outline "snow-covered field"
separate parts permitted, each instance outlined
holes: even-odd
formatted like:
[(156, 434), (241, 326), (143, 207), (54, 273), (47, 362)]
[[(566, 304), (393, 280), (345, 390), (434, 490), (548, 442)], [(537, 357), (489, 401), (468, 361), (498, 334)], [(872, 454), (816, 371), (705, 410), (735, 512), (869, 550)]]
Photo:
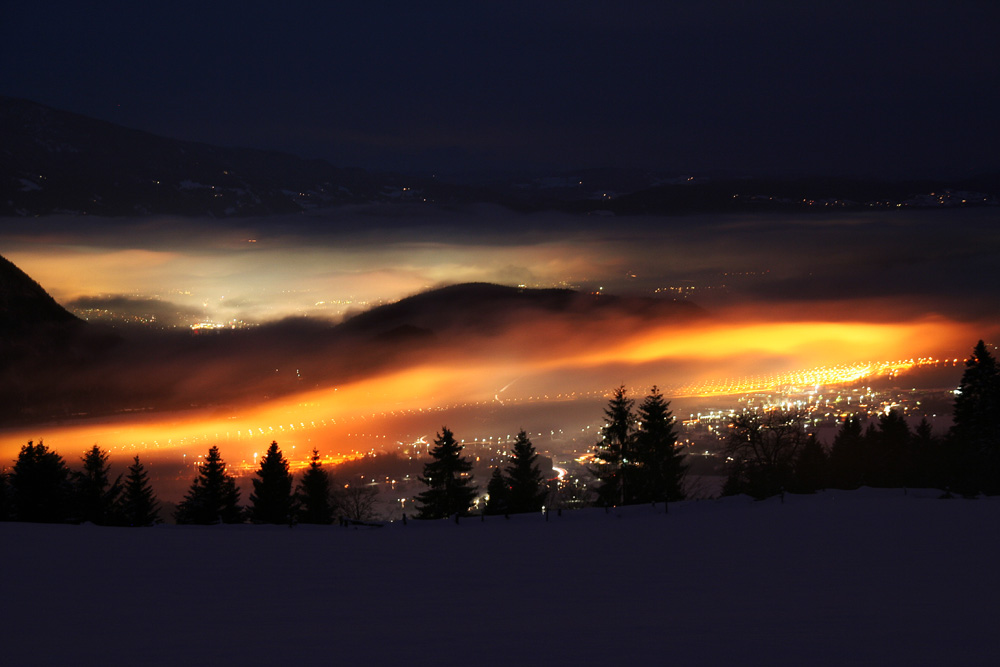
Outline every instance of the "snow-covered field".
[(259, 664), (482, 665), (654, 664), (673, 665), (996, 665), (1000, 657), (1000, 499), (938, 500), (934, 491), (862, 490), (754, 502), (742, 497), (674, 504), (665, 515), (662, 506), (565, 512), (546, 521), (541, 515), (388, 525), (381, 528), (222, 526), (133, 529), (0, 523), (2, 578), (0, 649), (4, 665), (255, 665)]

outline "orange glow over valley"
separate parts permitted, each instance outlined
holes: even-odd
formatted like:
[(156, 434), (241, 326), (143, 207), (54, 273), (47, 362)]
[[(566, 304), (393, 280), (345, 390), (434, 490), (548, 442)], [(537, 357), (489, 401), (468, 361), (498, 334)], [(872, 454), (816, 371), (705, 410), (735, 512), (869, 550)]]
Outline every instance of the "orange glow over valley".
[[(97, 443), (117, 457), (142, 452), (183, 455), (191, 462), (214, 444), (219, 444), (226, 459), (236, 465), (251, 460), (275, 439), (293, 461), (303, 461), (315, 446), (327, 457), (349, 457), (358, 453), (344, 444), (346, 434), (376, 431), (381, 420), (464, 406), (486, 406), (499, 399), (499, 388), (504, 386), (503, 401), (540, 401), (599, 395), (620, 384), (656, 383), (675, 396), (757, 391), (782, 384), (824, 385), (905, 368), (919, 358), (930, 358), (948, 351), (963, 353), (977, 334), (970, 327), (937, 318), (892, 324), (829, 322), (729, 323), (658, 328), (615, 337), (610, 327), (600, 326), (565, 342), (532, 326), (521, 327), (519, 335), (476, 346), (456, 359), (454, 351), (437, 353), (425, 363), (333, 387), (317, 389), (249, 406), (124, 416), (9, 430), (0, 435), (0, 455), (9, 462), (26, 441), (42, 439), (72, 463), (85, 448)], [(563, 378), (569, 372), (579, 373), (569, 382)]]

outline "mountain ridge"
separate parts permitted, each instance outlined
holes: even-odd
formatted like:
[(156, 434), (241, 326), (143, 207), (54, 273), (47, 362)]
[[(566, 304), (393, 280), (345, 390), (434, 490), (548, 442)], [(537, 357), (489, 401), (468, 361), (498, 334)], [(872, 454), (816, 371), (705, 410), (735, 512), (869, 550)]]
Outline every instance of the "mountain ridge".
[(321, 159), (308, 159), (282, 152), (247, 148), (229, 148), (169, 138), (37, 104), (28, 100), (0, 96), (0, 216), (26, 217), (56, 214), (122, 216), (172, 215), (219, 218), (291, 214), (337, 206), (378, 203), (404, 203), (447, 207), (480, 203), (498, 204), (517, 212), (556, 210), (575, 214), (680, 215), (695, 213), (801, 213), (836, 210), (895, 210), (899, 208), (945, 208), (1000, 205), (1000, 173), (949, 181), (884, 181), (844, 178), (748, 178), (729, 174), (685, 175), (645, 169), (591, 168), (494, 180), (481, 178), (462, 182), (337, 166)]
[(64, 213), (113, 216), (169, 214), (191, 216), (229, 217), (294, 213), (325, 206), (411, 199), (434, 184), (428, 179), (405, 178), (394, 174), (373, 174), (357, 168), (338, 168), (321, 159), (307, 159), (276, 151), (242, 148), (226, 148), (203, 143), (171, 139), (19, 99), (0, 97), (0, 210), (0, 215), (22, 216)]
[(82, 321), (60, 305), (45, 290), (42, 286), (6, 258), (0, 256), (0, 333), (6, 333), (36, 331), (40, 328), (83, 325)]

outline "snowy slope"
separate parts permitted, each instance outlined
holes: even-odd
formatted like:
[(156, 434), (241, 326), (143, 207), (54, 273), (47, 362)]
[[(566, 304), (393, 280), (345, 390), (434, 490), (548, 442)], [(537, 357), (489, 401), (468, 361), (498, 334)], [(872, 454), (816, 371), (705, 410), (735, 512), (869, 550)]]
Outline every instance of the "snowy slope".
[(1000, 587), (1000, 499), (938, 500), (935, 492), (861, 490), (753, 502), (743, 497), (672, 504), (669, 514), (643, 506), (608, 512), (599, 509), (502, 519), (396, 523), (379, 528), (220, 526), (135, 529), (1, 523), (4, 621), (0, 627), (5, 664), (296, 664), (316, 660), (323, 664), (421, 665), (646, 664), (695, 665), (995, 665), (1000, 612), (995, 600)]

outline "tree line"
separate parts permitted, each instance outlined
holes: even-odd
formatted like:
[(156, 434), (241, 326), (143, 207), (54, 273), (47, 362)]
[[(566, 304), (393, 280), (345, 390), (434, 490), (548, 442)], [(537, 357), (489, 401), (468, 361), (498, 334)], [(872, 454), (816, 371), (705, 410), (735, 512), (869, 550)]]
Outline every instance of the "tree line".
[(982, 340), (978, 342), (967, 362), (954, 400), (953, 425), (945, 436), (936, 436), (925, 416), (913, 430), (897, 410), (888, 411), (864, 426), (858, 414), (844, 416), (828, 452), (805, 427), (806, 414), (800, 411), (778, 409), (765, 412), (745, 412), (734, 416), (729, 423), (731, 429), (727, 445), (728, 473), (723, 490), (724, 495), (744, 493), (760, 499), (784, 492), (812, 492), (825, 488), (853, 489), (862, 486), (903, 488), (910, 487), (940, 488), (947, 494), (1000, 494), (1000, 369)]
[(124, 479), (120, 475), (112, 481), (108, 454), (95, 445), (82, 456), (82, 470), (71, 471), (60, 455), (49, 449), (40, 441), (37, 445), (30, 441), (22, 447), (10, 473), (0, 473), (0, 519), (43, 523), (88, 522), (100, 525), (147, 526), (159, 522), (159, 503), (153, 493), (144, 466), (136, 455)]
[[(139, 457), (135, 456), (124, 480), (119, 476), (112, 480), (108, 454), (95, 445), (83, 456), (81, 470), (71, 471), (60, 455), (40, 443), (30, 442), (22, 448), (9, 473), (0, 473), (0, 520), (52, 523), (91, 523), (108, 526), (150, 526), (162, 521), (161, 509)], [(240, 492), (217, 447), (211, 447), (187, 493), (174, 514), (177, 523), (202, 524), (254, 522), (259, 523), (332, 523), (338, 510), (338, 494), (332, 489), (330, 477), (320, 464), (318, 451), (314, 450), (310, 464), (293, 493), (291, 472), (276, 442), (272, 442), (256, 473), (249, 506), (240, 506)], [(362, 500), (343, 497), (343, 510), (360, 509), (363, 514), (370, 505), (364, 499), (371, 494), (363, 494)]]
[[(594, 465), (590, 470), (597, 480), (597, 505), (610, 506), (624, 504), (681, 500), (685, 497), (684, 480), (687, 469), (678, 445), (674, 419), (667, 401), (655, 385), (636, 410), (634, 400), (627, 398), (625, 386), (619, 386), (605, 409), (606, 422), (601, 431), (601, 439), (594, 451)], [(430, 519), (468, 515), (472, 510), (477, 491), (471, 477), (472, 463), (462, 456), (462, 447), (449, 429), (443, 428), (436, 438), (423, 474), (419, 479), (429, 488), (417, 496), (417, 518)], [(540, 511), (551, 491), (537, 464), (538, 455), (526, 432), (521, 429), (513, 443), (509, 465), (495, 467), (488, 483), (483, 514), (513, 514)]]
[[(982, 340), (978, 342), (966, 364), (955, 398), (952, 429), (943, 438), (934, 435), (925, 417), (913, 431), (900, 413), (892, 409), (864, 428), (858, 414), (845, 416), (828, 451), (806, 428), (806, 413), (794, 410), (746, 411), (732, 416), (727, 446), (727, 472), (723, 495), (744, 493), (759, 499), (787, 492), (813, 492), (822, 488), (893, 487), (930, 487), (967, 495), (1000, 493), (1000, 368)], [(9, 473), (0, 473), (0, 520), (44, 522), (91, 522), (99, 525), (146, 526), (160, 521), (160, 508), (138, 455), (124, 477), (111, 478), (108, 454), (95, 445), (84, 454), (80, 471), (70, 471), (62, 458), (43, 444), (27, 443)], [(240, 491), (215, 445), (211, 447), (174, 516), (177, 523), (332, 523), (336, 518), (361, 520), (372, 518), (376, 491), (367, 487), (335, 489), (316, 449), (297, 486), (277, 442), (272, 442), (255, 472), (248, 506), (241, 507)], [(655, 385), (637, 407), (622, 385), (615, 390), (604, 411), (606, 420), (593, 452), (596, 504), (601, 506), (684, 500), (687, 469), (669, 403)], [(470, 463), (451, 430), (443, 426), (418, 479), (427, 488), (416, 496), (416, 518), (429, 519), (469, 515), (478, 495)], [(540, 511), (551, 491), (538, 466), (538, 453), (523, 429), (513, 443), (508, 466), (496, 466), (488, 483), (483, 514), (511, 514)]]

